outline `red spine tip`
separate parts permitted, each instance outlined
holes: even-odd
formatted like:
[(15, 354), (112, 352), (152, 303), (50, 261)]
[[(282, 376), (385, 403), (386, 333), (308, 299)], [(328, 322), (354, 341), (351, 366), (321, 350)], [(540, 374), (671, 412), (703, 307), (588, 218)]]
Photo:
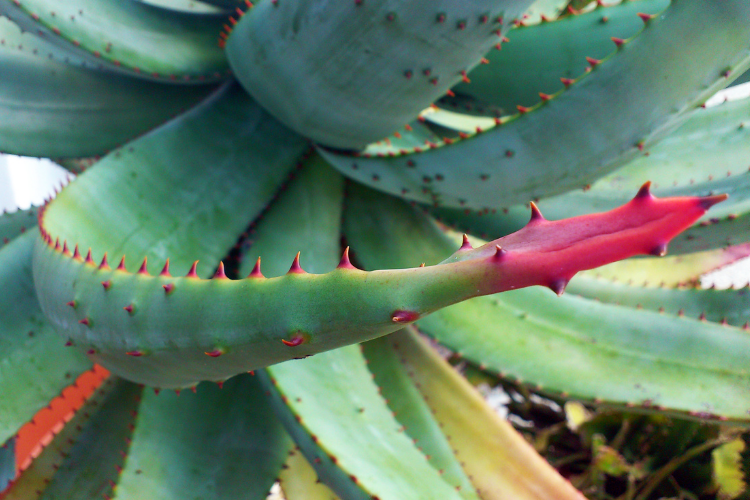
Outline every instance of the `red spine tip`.
[(644, 23), (648, 23), (652, 18), (653, 17), (649, 14), (645, 13), (640, 13), (640, 12), (636, 15), (642, 19)]
[(574, 79), (566, 78), (560, 78), (561, 82), (563, 83), (566, 88), (573, 84), (575, 81)]
[(89, 318), (87, 317), (84, 318), (78, 321), (79, 324), (82, 324), (89, 327), (91, 326), (91, 322)]
[(650, 191), (651, 182), (647, 180), (641, 187), (633, 199), (649, 199), (654, 198)]
[(108, 270), (111, 268), (110, 267), (107, 260), (107, 253), (105, 252), (102, 260), (98, 268), (101, 270)]
[(349, 256), (349, 247), (347, 246), (344, 250), (342, 256), (338, 265), (337, 268), (351, 269), (355, 269), (355, 268), (351, 263)]
[(256, 261), (254, 266), (252, 270), (248, 276), (248, 278), (264, 278), (264, 277), (261, 271), (261, 257), (259, 256)]
[(213, 349), (215, 350), (205, 352), (206, 355), (210, 357), (218, 357), (224, 354), (224, 350), (220, 348)]
[(163, 284), (162, 286), (165, 291), (166, 294), (170, 294), (174, 289), (174, 285), (173, 283)]
[(543, 221), (546, 220), (539, 209), (533, 201), (531, 203), (530, 201), (531, 212), (530, 223), (539, 221)]
[(288, 272), (288, 274), (303, 274), (306, 272), (301, 268), (299, 260), (300, 256), (300, 252), (297, 252), (297, 253), (290, 268)]
[(540, 92), (539, 95), (542, 100), (543, 101), (545, 102), (550, 100), (552, 99), (552, 95)]
[(403, 310), (396, 310), (392, 315), (391, 320), (395, 323), (406, 323), (416, 321), (420, 317), (419, 313), (413, 311)]
[(96, 265), (95, 264), (92, 258), (92, 253), (91, 248), (89, 248), (84, 262), (86, 263), (84, 264), (94, 265)]
[(186, 276), (188, 278), (198, 278), (197, 271), (197, 266), (199, 261), (195, 261), (192, 265), (189, 271)]
[(620, 47), (625, 44), (625, 40), (621, 38), (613, 37), (611, 37), (611, 39), (615, 44), (618, 47)]
[(117, 268), (116, 269), (117, 271), (121, 271), (126, 272), (125, 261), (125, 256), (123, 256)]
[(517, 105), (516, 107), (520, 114), (524, 114), (530, 111), (531, 108), (522, 106), (521, 105)]
[(601, 60), (586, 56), (586, 60), (592, 67), (596, 67), (597, 66), (601, 63)]
[(133, 304), (130, 304), (122, 308), (130, 314), (132, 314), (134, 310), (134, 308)]
[(135, 351), (130, 351), (126, 352), (126, 356), (127, 355), (135, 357), (140, 357), (144, 355), (144, 352), (137, 350), (133, 350)]
[(111, 280), (107, 280), (102, 282), (101, 283), (105, 291), (109, 290), (111, 288), (112, 284)]
[(548, 286), (556, 295), (561, 296), (564, 292), (568, 282), (568, 280), (564, 279), (558, 279), (552, 281)]
[(216, 271), (212, 279), (228, 279), (225, 273), (225, 271), (223, 261), (220, 261), (220, 262)]
[(461, 248), (460, 246), (459, 251), (471, 250), (473, 248), (471, 244), (467, 235), (463, 233), (463, 238)]
[(497, 261), (502, 260), (508, 253), (508, 251), (504, 249), (499, 245), (496, 245), (496, 249), (495, 253), (492, 257)]
[(147, 257), (144, 257), (142, 264), (137, 272), (137, 274), (148, 276), (147, 263)]
[(66, 303), (66, 305), (74, 309), (77, 307), (77, 302), (74, 300)]
[(169, 271), (169, 260), (167, 257), (166, 262), (162, 270), (159, 275), (159, 276), (166, 277), (171, 277), (171, 275)]

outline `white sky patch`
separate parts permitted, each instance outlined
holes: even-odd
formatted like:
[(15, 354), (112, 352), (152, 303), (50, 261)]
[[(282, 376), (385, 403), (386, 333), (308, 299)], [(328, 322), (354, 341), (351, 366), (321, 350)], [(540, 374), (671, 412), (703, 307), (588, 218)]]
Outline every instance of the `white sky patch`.
[(7, 176), (0, 174), (0, 179), (7, 179), (10, 184), (12, 193), (11, 197), (3, 196), (7, 199), (0, 199), (0, 206), (12, 211), (17, 208), (24, 209), (32, 205), (38, 206), (42, 204), (45, 198), (54, 193), (54, 188), (59, 187), (61, 182), (67, 185), (68, 172), (48, 159), (43, 159), (4, 155), (0, 161), (1, 170), (4, 162)]

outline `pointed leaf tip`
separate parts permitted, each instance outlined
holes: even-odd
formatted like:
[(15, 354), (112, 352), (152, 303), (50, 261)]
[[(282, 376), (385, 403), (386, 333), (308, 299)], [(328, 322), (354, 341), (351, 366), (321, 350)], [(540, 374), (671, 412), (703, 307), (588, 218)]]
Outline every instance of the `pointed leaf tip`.
[(699, 205), (705, 210), (707, 210), (716, 204), (724, 201), (728, 198), (728, 194), (722, 194), (718, 195), (714, 195), (699, 198), (698, 201)]

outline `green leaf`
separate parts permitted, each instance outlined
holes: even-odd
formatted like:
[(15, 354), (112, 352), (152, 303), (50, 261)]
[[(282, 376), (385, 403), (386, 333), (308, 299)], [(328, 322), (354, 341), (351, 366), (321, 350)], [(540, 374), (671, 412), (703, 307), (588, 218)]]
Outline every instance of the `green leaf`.
[(81, 352), (64, 346), (65, 341), (52, 328), (43, 315), (35, 296), (31, 265), (31, 257), (36, 235), (31, 230), (0, 250), (0, 378), (6, 388), (24, 389), (2, 391), (0, 398), (0, 442), (5, 442), (41, 408), (45, 406), (80, 374), (92, 365)]
[(325, 485), (319, 481), (316, 472), (298, 448), (296, 448), (290, 452), (279, 477), (279, 482), (286, 500), (340, 500), (338, 496)]
[(208, 95), (212, 88), (204, 85), (184, 87), (133, 79), (116, 73), (99, 71), (73, 64), (51, 43), (28, 32), (22, 33), (17, 26), (5, 18), (0, 18), (0, 65), (5, 70), (0, 85), (0, 151), (27, 156), (56, 157), (74, 157), (100, 155), (149, 130), (197, 103)]
[(18, 210), (9, 213), (4, 211), (0, 216), (0, 250), (17, 236), (29, 229), (34, 229), (37, 223), (37, 207), (31, 207), (28, 209), (22, 210)]
[[(505, 207), (579, 188), (641, 156), (640, 149), (650, 147), (677, 127), (693, 109), (730, 81), (724, 76), (728, 68), (739, 74), (750, 64), (750, 33), (746, 28), (750, 15), (750, 4), (742, 0), (718, 5), (710, 0), (682, 0), (675, 3), (663, 14), (650, 20), (641, 33), (561, 93), (525, 112), (503, 120), (502, 124), (467, 136), (463, 139), (424, 146), (421, 153), (394, 150), (382, 155), (372, 155), (366, 150), (358, 156), (320, 149), (325, 158), (348, 177), (380, 190), (432, 205), (488, 210)], [(683, 40), (679, 51), (675, 51), (674, 40)]]
[(71, 52), (92, 67), (104, 67), (108, 70), (126, 73), (131, 76), (177, 83), (200, 83), (227, 78), (229, 72), (225, 56), (217, 41), (226, 17), (220, 14), (199, 14), (169, 11), (140, 2), (113, 0), (72, 0), (61, 3), (54, 0), (26, 0), (19, 2), (12, 0), (0, 0), (0, 12), (27, 31), (38, 33), (60, 48), (58, 53)]
[(258, 382), (252, 375), (244, 374), (226, 381), (222, 388), (216, 384), (206, 383), (199, 385), (195, 391), (183, 391), (179, 395), (171, 391), (165, 391), (158, 394), (148, 391), (143, 396), (136, 421), (130, 448), (116, 491), (118, 500), (151, 498), (164, 500), (194, 498), (264, 500), (277, 476), (291, 445), (285, 432), (273, 415), (270, 404)]

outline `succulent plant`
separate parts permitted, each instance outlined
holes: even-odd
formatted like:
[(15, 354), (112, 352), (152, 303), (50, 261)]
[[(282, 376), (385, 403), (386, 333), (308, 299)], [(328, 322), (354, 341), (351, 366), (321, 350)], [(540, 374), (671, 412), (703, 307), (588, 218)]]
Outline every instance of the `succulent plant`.
[[(0, 152), (53, 159), (72, 172), (70, 182), (41, 206), (0, 216), (0, 425), (2, 498), (263, 499), (278, 479), (287, 499), (581, 499), (583, 495), (487, 404), (464, 375), (473, 372), (522, 386), (549, 398), (741, 428), (750, 422), (750, 346), (746, 290), (702, 290), (697, 277), (749, 254), (748, 241), (746, 99), (706, 107), (707, 100), (750, 68), (750, 5), (744, 0), (635, 0), (612, 4), (557, 0), (404, 1), (236, 0), (0, 0)], [(596, 437), (597, 456), (613, 459), (606, 471), (618, 474), (618, 454)], [(643, 483), (639, 499), (658, 491), (659, 480)], [(707, 432), (713, 447), (730, 440)]]

